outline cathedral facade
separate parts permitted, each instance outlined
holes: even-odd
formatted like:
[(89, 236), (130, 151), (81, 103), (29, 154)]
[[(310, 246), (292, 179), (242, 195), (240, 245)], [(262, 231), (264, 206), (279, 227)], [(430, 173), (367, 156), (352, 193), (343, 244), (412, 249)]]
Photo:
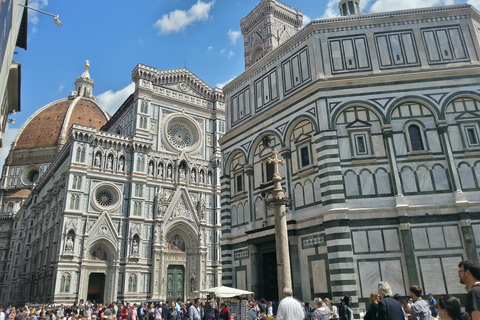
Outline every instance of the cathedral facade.
[(221, 276), (219, 237), (219, 175), (220, 153), (217, 141), (225, 127), (223, 93), (210, 87), (187, 69), (161, 70), (138, 64), (131, 75), (136, 89), (112, 117), (96, 102), (87, 63), (84, 73), (75, 81), (75, 89), (68, 98), (59, 100), (39, 110), (24, 124), (15, 141), (5, 164), (2, 181), (2, 228), (1, 251), (2, 256), (0, 302), (74, 303), (79, 302), (144, 301), (148, 299), (172, 300), (194, 298), (193, 291), (218, 284)]
[[(380, 280), (388, 281), (395, 293), (408, 297), (408, 286), (417, 284), (435, 295), (448, 293), (464, 298), (465, 292), (457, 277), (457, 263), (464, 259), (479, 260), (480, 244), (480, 126), (480, 53), (479, 12), (468, 4), (360, 15), (359, 2), (342, 0), (339, 4), (341, 17), (314, 20), (272, 50), (265, 45), (266, 54), (251, 65), (246, 59), (246, 71), (224, 87), (227, 117), (226, 134), (220, 141), (223, 156), (222, 171), (222, 284), (254, 291), (257, 296), (277, 300), (277, 263), (275, 249), (274, 210), (267, 205), (272, 197), (274, 167), (266, 162), (275, 149), (286, 163), (280, 166), (283, 189), (291, 204), (286, 214), (294, 295), (302, 301), (312, 301), (315, 297), (339, 299), (345, 295), (353, 296), (357, 307), (363, 308)], [(242, 22), (272, 27), (269, 14), (251, 16), (254, 21)], [(245, 57), (262, 56), (254, 46), (246, 46)], [(276, 24), (286, 24), (295, 19), (292, 11), (289, 17), (280, 16)], [(263, 0), (258, 8), (277, 2)]]

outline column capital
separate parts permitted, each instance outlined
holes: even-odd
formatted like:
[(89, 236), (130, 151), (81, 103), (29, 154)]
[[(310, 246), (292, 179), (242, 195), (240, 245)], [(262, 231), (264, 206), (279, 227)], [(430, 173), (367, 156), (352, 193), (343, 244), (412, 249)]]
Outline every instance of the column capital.
[(407, 231), (411, 229), (411, 224), (409, 223), (401, 223), (399, 226), (399, 230), (402, 231)]

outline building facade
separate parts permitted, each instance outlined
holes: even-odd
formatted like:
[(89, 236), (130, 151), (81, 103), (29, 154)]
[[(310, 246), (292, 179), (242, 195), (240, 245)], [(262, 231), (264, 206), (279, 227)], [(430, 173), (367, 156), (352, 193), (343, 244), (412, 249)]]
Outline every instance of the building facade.
[(254, 291), (257, 296), (277, 300), (276, 261), (273, 210), (265, 204), (272, 195), (273, 166), (266, 161), (276, 149), (286, 163), (280, 167), (283, 189), (292, 202), (287, 215), (294, 296), (304, 301), (312, 301), (315, 297), (339, 299), (345, 295), (352, 295), (357, 307), (363, 308), (380, 280), (388, 281), (395, 293), (408, 297), (408, 286), (418, 284), (435, 295), (448, 293), (465, 298), (465, 292), (457, 277), (457, 263), (463, 259), (479, 260), (480, 244), (479, 139), (480, 101), (479, 12), (468, 4), (360, 15), (358, 1), (340, 1), (341, 17), (315, 20), (253, 64), (246, 66), (246, 71), (224, 87), (227, 117), (226, 134), (220, 141), (223, 155), (222, 172), (222, 284)]
[(139, 63), (132, 74), (136, 89), (112, 117), (96, 102), (87, 63), (85, 71), (75, 82), (75, 89), (68, 98), (59, 100), (37, 111), (23, 126), (6, 161), (1, 182), (3, 219), (0, 224), (3, 231), (0, 249), (3, 256), (0, 293), (1, 302), (73, 303), (85, 301), (108, 302), (120, 300), (139, 301), (150, 299), (185, 299), (194, 297), (193, 291), (219, 284), (221, 275), (219, 236), (219, 212), (220, 199), (219, 168), (221, 155), (217, 141), (224, 130), (224, 107), (222, 91), (211, 88), (187, 69), (159, 70)]

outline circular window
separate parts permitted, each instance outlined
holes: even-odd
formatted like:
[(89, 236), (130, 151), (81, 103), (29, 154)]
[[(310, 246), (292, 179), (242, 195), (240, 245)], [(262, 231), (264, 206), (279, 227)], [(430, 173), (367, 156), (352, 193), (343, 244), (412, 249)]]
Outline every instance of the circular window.
[(93, 204), (95, 208), (102, 211), (104, 210), (111, 211), (117, 209), (120, 204), (120, 192), (115, 186), (108, 184), (101, 184), (94, 189), (93, 196)]
[(200, 130), (197, 124), (193, 121), (184, 116), (176, 116), (169, 120), (165, 128), (165, 133), (166, 139), (170, 145), (175, 149), (185, 151), (192, 151), (196, 149), (200, 144)]
[(168, 129), (168, 139), (171, 144), (175, 147), (179, 149), (182, 149), (191, 145), (192, 141), (192, 135), (188, 128), (184, 125), (179, 123), (176, 123), (171, 125)]
[(29, 166), (23, 170), (21, 177), (22, 182), (26, 185), (31, 185), (39, 179), (40, 173), (39, 168), (36, 166)]

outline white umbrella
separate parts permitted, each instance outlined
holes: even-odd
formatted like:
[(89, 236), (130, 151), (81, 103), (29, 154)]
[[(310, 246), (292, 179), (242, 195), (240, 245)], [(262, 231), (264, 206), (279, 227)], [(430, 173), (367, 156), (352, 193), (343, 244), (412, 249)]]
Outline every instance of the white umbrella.
[(207, 288), (207, 289), (200, 290), (197, 292), (204, 293), (208, 293), (212, 294), (212, 292), (216, 296), (220, 298), (227, 298), (236, 296), (247, 295), (253, 295), (254, 293), (252, 292), (234, 288), (224, 286), (220, 286), (220, 287)]

